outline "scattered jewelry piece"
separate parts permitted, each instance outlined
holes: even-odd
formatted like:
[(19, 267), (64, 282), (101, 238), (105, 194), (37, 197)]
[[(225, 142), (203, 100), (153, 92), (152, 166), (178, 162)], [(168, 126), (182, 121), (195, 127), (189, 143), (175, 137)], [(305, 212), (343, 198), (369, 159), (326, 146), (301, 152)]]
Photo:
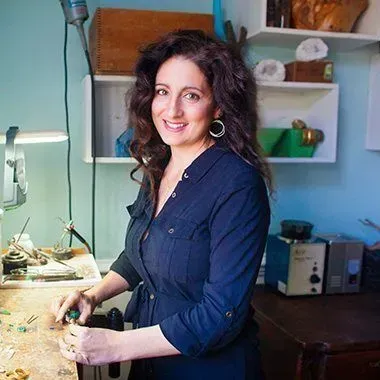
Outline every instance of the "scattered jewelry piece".
[(17, 326), (17, 331), (20, 332), (26, 332), (26, 327), (24, 326), (19, 326), (18, 328)]
[(27, 320), (27, 324), (30, 324), (38, 318), (40, 316), (33, 315)]
[(69, 309), (68, 310), (66, 313), (65, 318), (66, 322), (71, 323), (75, 323), (75, 321), (79, 318), (80, 314), (81, 313), (77, 310), (73, 310)]
[(11, 314), (8, 310), (1, 308), (0, 309), (0, 314), (6, 315), (10, 315)]
[(6, 373), (6, 377), (13, 380), (24, 380), (28, 378), (30, 374), (30, 372), (29, 370), (25, 370), (21, 368), (18, 368), (13, 371), (7, 371)]
[(58, 375), (64, 376), (68, 375), (72, 375), (74, 372), (71, 370), (64, 368), (60, 368), (58, 371)]
[(71, 344), (67, 346), (66, 349), (68, 352), (75, 352), (74, 345)]

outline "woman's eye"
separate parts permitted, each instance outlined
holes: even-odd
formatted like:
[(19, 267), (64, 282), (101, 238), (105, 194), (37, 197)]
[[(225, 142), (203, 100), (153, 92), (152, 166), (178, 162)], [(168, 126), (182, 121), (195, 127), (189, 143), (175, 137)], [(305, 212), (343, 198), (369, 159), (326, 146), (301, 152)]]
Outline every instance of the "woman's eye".
[(166, 95), (167, 93), (168, 92), (164, 89), (157, 89), (156, 92), (157, 95)]
[(194, 93), (189, 93), (185, 95), (185, 98), (192, 101), (196, 101), (199, 100), (200, 97), (198, 97), (200, 96)]

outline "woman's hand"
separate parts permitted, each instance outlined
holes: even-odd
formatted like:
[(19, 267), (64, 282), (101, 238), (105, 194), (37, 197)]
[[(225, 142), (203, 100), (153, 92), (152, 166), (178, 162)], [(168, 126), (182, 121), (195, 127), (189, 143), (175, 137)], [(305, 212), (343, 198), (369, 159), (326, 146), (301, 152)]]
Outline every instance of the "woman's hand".
[(102, 365), (114, 362), (122, 361), (121, 356), (124, 350), (122, 346), (125, 341), (122, 336), (123, 332), (116, 331), (108, 329), (96, 328), (89, 328), (73, 324), (69, 324), (69, 333), (58, 341), (60, 348), (61, 354), (68, 359), (87, 365)]
[(92, 314), (96, 306), (95, 299), (87, 294), (77, 290), (71, 293), (67, 296), (60, 296), (54, 299), (51, 305), (50, 309), (52, 313), (56, 316), (56, 322), (62, 321), (64, 319), (65, 315), (69, 309), (76, 309), (80, 311), (80, 315), (77, 321), (78, 324), (84, 325), (88, 319)]

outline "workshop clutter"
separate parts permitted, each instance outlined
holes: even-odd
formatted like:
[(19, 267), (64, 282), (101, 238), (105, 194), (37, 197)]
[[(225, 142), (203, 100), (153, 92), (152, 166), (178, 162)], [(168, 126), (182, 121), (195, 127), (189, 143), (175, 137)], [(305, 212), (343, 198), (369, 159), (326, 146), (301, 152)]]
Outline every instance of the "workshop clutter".
[(368, 7), (370, 3), (369, 0), (328, 1), (324, 0), (267, 0), (266, 19), (266, 26), (271, 27), (292, 28), (306, 30), (317, 30), (331, 32), (354, 32), (355, 26), (358, 20)]
[(140, 49), (168, 32), (178, 29), (200, 29), (213, 34), (213, 16), (210, 14), (202, 14), (178, 12), (171, 12), (144, 10), (109, 8), (98, 8), (95, 13), (90, 25), (89, 34), (89, 39), (90, 55), (94, 73), (96, 74), (125, 75), (132, 74), (134, 70), (134, 66)]
[(290, 62), (285, 65), (286, 74), (285, 81), (302, 82), (332, 83), (333, 77), (333, 62), (329, 60), (316, 60), (311, 62), (296, 61)]
[(327, 59), (329, 48), (321, 38), (307, 38), (298, 45), (295, 52), (295, 60), (287, 63), (283, 63), (273, 59), (265, 59), (261, 60), (252, 68), (254, 76), (257, 81), (274, 82), (280, 82), (284, 81), (295, 82), (324, 83), (333, 83), (333, 66), (334, 68), (333, 60)]
[[(348, 293), (367, 292), (380, 292), (380, 241), (368, 246), (361, 240), (343, 233), (312, 233), (314, 225), (307, 221), (292, 219), (281, 220), (281, 232), (277, 234), (270, 234), (267, 241), (265, 271), (265, 284), (275, 290), (288, 296)], [(373, 228), (380, 232), (380, 226), (368, 219), (362, 220), (358, 220), (365, 225)]]
[(323, 142), (324, 136), (323, 131), (307, 127), (305, 122), (299, 119), (295, 119), (292, 123), (292, 128), (262, 128), (258, 130), (258, 140), (266, 156), (275, 157), (312, 157), (319, 143)]

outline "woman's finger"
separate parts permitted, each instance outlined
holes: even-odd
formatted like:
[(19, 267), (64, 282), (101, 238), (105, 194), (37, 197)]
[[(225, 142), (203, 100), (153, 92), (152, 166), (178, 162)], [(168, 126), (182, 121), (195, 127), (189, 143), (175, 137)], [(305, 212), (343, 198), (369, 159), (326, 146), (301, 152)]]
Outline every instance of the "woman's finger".
[(88, 329), (89, 328), (78, 325), (74, 324), (70, 324), (69, 326), (69, 330), (70, 334), (78, 338), (81, 338), (83, 335)]
[(71, 345), (75, 347), (79, 347), (79, 339), (75, 336), (71, 334), (65, 334), (63, 338), (63, 342), (67, 345)]
[(78, 351), (75, 345), (70, 344), (66, 344), (63, 340), (64, 339), (59, 339), (58, 341), (60, 349), (61, 355), (70, 360), (78, 362), (84, 364), (90, 365), (90, 362), (86, 355)]
[(80, 298), (81, 294), (79, 291), (74, 291), (68, 295), (66, 299), (61, 306), (56, 316), (56, 322), (62, 321), (69, 308), (77, 304)]
[(65, 297), (61, 295), (62, 296), (55, 297), (52, 302), (50, 308), (51, 313), (55, 315), (56, 316), (59, 310), (65, 299)]

